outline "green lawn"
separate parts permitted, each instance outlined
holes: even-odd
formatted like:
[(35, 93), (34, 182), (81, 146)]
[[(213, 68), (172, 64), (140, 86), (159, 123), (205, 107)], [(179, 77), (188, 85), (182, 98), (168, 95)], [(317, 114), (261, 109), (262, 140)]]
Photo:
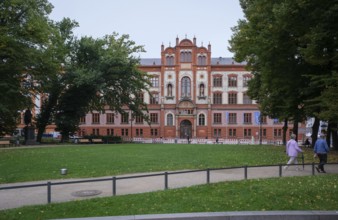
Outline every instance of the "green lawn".
[[(249, 210), (338, 210), (338, 175), (316, 175), (301, 177), (290, 177), (237, 181), (211, 184), (140, 194), (91, 199), (81, 201), (24, 207), (22, 208), (0, 211), (0, 219), (33, 219), (70, 218), (80, 217), (170, 213), (230, 211)], [(66, 145), (51, 147), (0, 149), (0, 182), (3, 183), (64, 178), (110, 176), (121, 174), (154, 171), (214, 168), (249, 165), (261, 165), (284, 164), (287, 160), (284, 146), (223, 145), (137, 144), (122, 144), (118, 145)], [(305, 149), (305, 163), (314, 163), (312, 149)], [(329, 162), (338, 162), (337, 152), (330, 152)], [(60, 168), (67, 168), (69, 173), (63, 177), (60, 173)]]
[(198, 212), (213, 212), (236, 211), (247, 210), (245, 211), (286, 210), (337, 210), (338, 204), (338, 175), (315, 175), (317, 176), (295, 177), (289, 177), (265, 179), (236, 181), (196, 186), (178, 189), (173, 189), (155, 192), (94, 199), (63, 203), (54, 203), (47, 205), (32, 206), (15, 209), (0, 211), (0, 220), (27, 220), (86, 217), (103, 216), (137, 215), (142, 214), (179, 213)]
[[(89, 177), (112, 176), (120, 174), (174, 170), (214, 168), (250, 165), (259, 165), (282, 164), (287, 162), (287, 158), (284, 152), (284, 147), (280, 146), (230, 145), (204, 145), (182, 144), (114, 144), (110, 145), (103, 144), (99, 145), (63, 145), (55, 147), (24, 148), (18, 149), (0, 149), (0, 183), (9, 183), (40, 180), (67, 178)], [(314, 162), (311, 149), (307, 149), (305, 153), (306, 162)], [(338, 156), (336, 152), (329, 155), (329, 162), (338, 162)], [(60, 168), (67, 168), (69, 173), (63, 177), (60, 173)]]

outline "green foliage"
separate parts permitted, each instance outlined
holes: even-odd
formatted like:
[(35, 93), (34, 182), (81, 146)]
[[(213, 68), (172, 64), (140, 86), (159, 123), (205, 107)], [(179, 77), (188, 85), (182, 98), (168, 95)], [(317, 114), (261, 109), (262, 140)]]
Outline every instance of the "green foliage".
[[(294, 126), (308, 117), (319, 116), (321, 120), (329, 120), (336, 124), (338, 120), (337, 114), (330, 114), (338, 111), (334, 97), (338, 82), (333, 72), (337, 72), (337, 53), (338, 45), (337, 41), (338, 29), (336, 24), (338, 9), (336, 1), (325, 0), (321, 2), (308, 0), (286, 0), (281, 1), (257, 0), (253, 1), (241, 0), (241, 5), (246, 18), (239, 21), (237, 26), (233, 28), (234, 33), (230, 41), (231, 49), (235, 54), (235, 59), (239, 61), (247, 61), (249, 70), (253, 71), (255, 76), (249, 84), (248, 94), (260, 104), (261, 111), (266, 115), (294, 121)], [(293, 128), (295, 134), (297, 129)]]
[(51, 29), (47, 16), (51, 11), (52, 7), (47, 0), (18, 0), (14, 1), (4, 0), (0, 2), (0, 74), (1, 78), (0, 83), (0, 91), (1, 95), (0, 100), (0, 135), (5, 134), (11, 134), (13, 131), (17, 122), (18, 112), (32, 106), (31, 97), (37, 89), (37, 85), (35, 80), (41, 76), (46, 74), (43, 70), (43, 56), (44, 48), (48, 47), (48, 40)]
[(46, 72), (53, 73), (53, 74), (48, 75), (44, 78), (40, 78), (41, 90), (42, 94), (48, 94), (42, 103), (41, 109), (39, 113), (36, 118), (36, 125), (38, 129), (37, 142), (41, 142), (42, 136), (45, 131), (46, 127), (54, 122), (54, 117), (56, 110), (56, 105), (64, 91), (66, 86), (65, 79), (65, 70), (69, 65), (67, 58), (71, 56), (73, 45), (74, 36), (73, 35), (72, 29), (78, 26), (76, 22), (66, 18), (61, 21), (62, 22), (53, 23), (54, 31), (50, 39), (52, 43), (48, 47), (45, 52), (45, 58), (46, 66), (45, 64)]

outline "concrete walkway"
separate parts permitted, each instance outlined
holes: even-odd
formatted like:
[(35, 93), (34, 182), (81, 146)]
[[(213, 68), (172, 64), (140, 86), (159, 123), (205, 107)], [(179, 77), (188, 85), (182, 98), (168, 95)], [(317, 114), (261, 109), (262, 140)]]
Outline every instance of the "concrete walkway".
[[(132, 174), (117, 176), (115, 191), (113, 188), (113, 182), (112, 177), (90, 178), (96, 182), (63, 184), (72, 181), (90, 180), (88, 179), (73, 179), (51, 180), (51, 196), (50, 198), (52, 203), (61, 202), (99, 197), (103, 197), (112, 196), (114, 191), (117, 195), (134, 194), (162, 190), (166, 189), (164, 172), (158, 172), (154, 173)], [(47, 204), (48, 200), (47, 193), (47, 185), (42, 186), (25, 188), (0, 190), (0, 210), (15, 208), (30, 205), (43, 204)], [(169, 172), (167, 180), (167, 185), (168, 189), (185, 187), (194, 185), (207, 184), (207, 171), (200, 171), (189, 173), (179, 173)], [(225, 181), (245, 180), (245, 168), (236, 168), (234, 169), (210, 170), (209, 182), (213, 183)], [(247, 168), (247, 179), (267, 178), (274, 177), (279, 177), (279, 166), (274, 167), (259, 167)], [(287, 171), (282, 170), (282, 176), (307, 176), (312, 175), (312, 165), (305, 165), (304, 170), (297, 171), (291, 165)], [(49, 181), (30, 182), (7, 184), (1, 184), (0, 188), (11, 186), (18, 186), (34, 184), (45, 184)], [(338, 165), (334, 164), (326, 164), (326, 169), (327, 173), (333, 173), (338, 174)], [(125, 178), (126, 177), (145, 175), (151, 174), (161, 174), (156, 176), (137, 178)], [(315, 175), (327, 175), (325, 174), (315, 172)], [(124, 177), (125, 179), (118, 179)], [(59, 185), (54, 185), (56, 183)]]

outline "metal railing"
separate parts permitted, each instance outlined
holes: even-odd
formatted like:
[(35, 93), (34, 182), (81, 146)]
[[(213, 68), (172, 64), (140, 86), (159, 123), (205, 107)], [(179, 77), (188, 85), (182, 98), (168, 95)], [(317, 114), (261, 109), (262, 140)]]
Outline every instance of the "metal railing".
[[(212, 168), (193, 170), (182, 171), (164, 172), (160, 173), (139, 175), (127, 176), (121, 176), (119, 177), (115, 176), (108, 178), (91, 179), (71, 181), (59, 182), (53, 182), (49, 181), (45, 183), (33, 184), (10, 186), (0, 187), (0, 191), (2, 190), (6, 190), (24, 188), (42, 187), (45, 186), (47, 187), (47, 204), (52, 202), (51, 194), (52, 196), (52, 186), (61, 185), (84, 183), (94, 182), (111, 181), (112, 183), (112, 194), (114, 197), (117, 193), (117, 187), (118, 180), (131, 179), (150, 177), (160, 176), (164, 176), (164, 188), (165, 190), (169, 188), (169, 176), (172, 175), (191, 173), (198, 172), (206, 172), (206, 184), (210, 183), (210, 171), (222, 170), (239, 169), (243, 169), (243, 174), (244, 180), (248, 179), (248, 168), (252, 168), (275, 167), (279, 167), (279, 177), (282, 177), (283, 171), (283, 167), (286, 164), (279, 164), (277, 165), (268, 165), (246, 166), (231, 167), (219, 168)], [(312, 169), (312, 175), (315, 175), (315, 163), (302, 163), (304, 169), (304, 165), (311, 165)], [(327, 163), (327, 165), (338, 165), (338, 163)], [(291, 164), (287, 166), (298, 166), (295, 164)]]

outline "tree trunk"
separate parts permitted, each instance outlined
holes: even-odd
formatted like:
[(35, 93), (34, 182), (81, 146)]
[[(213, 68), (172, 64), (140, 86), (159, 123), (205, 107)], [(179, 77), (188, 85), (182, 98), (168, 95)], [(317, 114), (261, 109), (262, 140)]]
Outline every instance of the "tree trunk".
[(297, 135), (296, 136), (296, 139), (294, 140), (298, 141), (298, 120), (294, 120), (293, 123), (293, 134)]
[(54, 95), (53, 92), (49, 94), (48, 98), (43, 104), (41, 107), (41, 112), (39, 116), (37, 118), (37, 125), (38, 131), (36, 139), (37, 142), (41, 143), (42, 138), (43, 134), (45, 131), (46, 127), (50, 124), (51, 118), (51, 116), (55, 107), (57, 103), (60, 91), (60, 89), (57, 85), (57, 87)]
[(311, 144), (312, 142), (312, 148), (313, 148), (316, 141), (318, 137), (318, 133), (319, 129), (320, 121), (316, 116), (312, 127), (312, 134), (311, 136), (312, 140)]
[(283, 134), (283, 139), (282, 142), (283, 140), (283, 145), (286, 145), (286, 135), (288, 127), (288, 119), (286, 119), (288, 118), (284, 119)]

